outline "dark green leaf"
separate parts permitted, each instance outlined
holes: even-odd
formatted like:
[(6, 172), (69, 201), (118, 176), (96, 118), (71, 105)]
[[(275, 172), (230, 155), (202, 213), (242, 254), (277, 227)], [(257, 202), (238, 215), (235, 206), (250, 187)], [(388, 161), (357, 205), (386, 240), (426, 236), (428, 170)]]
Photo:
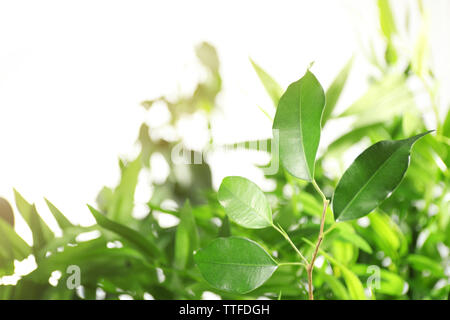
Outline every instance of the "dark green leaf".
[(367, 149), (359, 155), (346, 171), (340, 180), (336, 188), (333, 199), (333, 211), (336, 218), (341, 221), (355, 219), (368, 214), (390, 195), (400, 182), (405, 174), (409, 164), (409, 158), (411, 149), (414, 143), (419, 139), (431, 131), (407, 139), (394, 141), (387, 140), (378, 142)]
[(315, 161), (316, 155), (320, 140), (321, 126), (321, 119), (325, 103), (325, 95), (322, 87), (314, 75), (308, 70), (304, 76), (299, 80), (291, 84), (281, 98), (278, 106), (273, 125), (274, 137), (279, 137), (279, 148), (280, 158), (283, 165), (289, 173), (298, 178), (311, 182), (314, 176)]
[(242, 226), (253, 229), (257, 229), (272, 226), (272, 214), (270, 206), (262, 190), (257, 185), (245, 178), (236, 176), (232, 176), (224, 178), (218, 192), (218, 200), (225, 209), (226, 214), (235, 222)]
[(277, 268), (278, 264), (273, 259), (260, 245), (250, 240), (237, 237), (231, 237), (229, 238), (219, 238), (214, 240), (205, 248), (198, 251), (195, 255), (195, 261), (203, 276), (212, 286), (218, 289), (231, 292), (243, 294), (247, 293), (261, 286), (273, 273)]

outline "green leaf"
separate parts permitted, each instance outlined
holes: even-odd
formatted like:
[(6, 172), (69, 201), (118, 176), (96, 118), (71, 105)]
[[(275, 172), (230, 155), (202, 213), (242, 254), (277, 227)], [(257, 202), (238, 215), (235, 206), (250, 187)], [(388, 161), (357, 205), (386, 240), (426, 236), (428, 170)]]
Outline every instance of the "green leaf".
[(180, 211), (180, 222), (178, 225), (175, 237), (175, 255), (174, 259), (175, 267), (179, 269), (185, 269), (189, 262), (192, 261), (193, 253), (198, 247), (198, 234), (194, 217), (192, 213), (192, 209), (188, 199), (183, 206)]
[(274, 137), (279, 137), (279, 148), (280, 158), (283, 165), (289, 173), (298, 178), (308, 181), (312, 181), (314, 176), (315, 162), (316, 155), (320, 140), (321, 126), (321, 119), (325, 103), (325, 95), (322, 87), (314, 75), (308, 70), (304, 76), (299, 80), (291, 84), (281, 98), (278, 106), (273, 125)]
[(429, 271), (435, 277), (444, 277), (444, 271), (440, 263), (437, 262), (425, 256), (417, 254), (410, 254), (407, 258), (408, 263), (415, 269), (419, 271)]
[(237, 176), (231, 176), (223, 179), (223, 180), (218, 192), (218, 199), (220, 203), (225, 209), (226, 214), (235, 222), (244, 227), (255, 229), (265, 228), (273, 225), (271, 208), (263, 192), (256, 184), (245, 178)]
[(361, 282), (357, 276), (351, 271), (345, 268), (346, 269), (342, 269), (342, 274), (349, 292), (350, 298), (353, 300), (367, 300), (367, 298), (365, 294), (364, 288)]
[(392, 11), (390, 7), (389, 2), (388, 0), (378, 0), (377, 5), (378, 3), (378, 7), (380, 19), (380, 26), (383, 34), (387, 39), (391, 39), (392, 35), (396, 33), (396, 27), (395, 22)]
[(97, 222), (100, 226), (117, 234), (136, 246), (136, 247), (149, 256), (154, 258), (158, 258), (162, 256), (162, 254), (158, 247), (152, 242), (143, 236), (138, 232), (126, 226), (113, 221), (107, 218), (106, 216), (99, 212), (94, 208), (88, 205), (88, 207)]
[(338, 74), (329, 87), (326, 92), (326, 102), (323, 113), (321, 125), (323, 127), (328, 119), (330, 118), (339, 98), (346, 83), (354, 60), (352, 56), (342, 69)]
[(64, 215), (61, 211), (52, 204), (49, 200), (45, 199), (46, 203), (58, 224), (61, 229), (63, 230), (65, 229), (74, 227), (74, 226)]
[(370, 124), (392, 120), (393, 116), (403, 113), (401, 112), (408, 110), (415, 106), (414, 96), (407, 84), (405, 74), (390, 73), (384, 76), (381, 80), (370, 86), (368, 90), (347, 109), (337, 117), (346, 117), (350, 116), (354, 117), (354, 126), (361, 127)]
[(33, 238), (33, 247), (37, 250), (41, 249), (47, 242), (54, 238), (54, 234), (48, 226), (39, 215), (36, 210), (35, 206), (28, 203), (15, 189), (14, 192), (16, 204), (19, 211), (26, 222), (30, 228), (32, 232)]
[(109, 206), (108, 211), (108, 215), (112, 220), (120, 222), (126, 222), (130, 219), (132, 211), (134, 204), (134, 196), (135, 190), (138, 180), (138, 176), (142, 165), (141, 156), (122, 168), (122, 173), (121, 180), (119, 184), (114, 191), (112, 201)]
[(409, 159), (411, 148), (416, 141), (431, 131), (429, 131), (407, 139), (394, 141), (389, 140), (381, 141), (373, 145), (360, 154), (343, 175), (336, 188), (333, 199), (333, 211), (336, 219), (341, 221), (355, 219), (365, 216), (373, 210), (392, 193), (404, 176), (409, 165)]
[[(401, 296), (403, 293), (405, 282), (400, 276), (395, 273), (386, 270), (381, 268), (373, 268), (378, 266), (362, 264), (356, 264), (350, 267), (352, 271), (359, 276), (363, 277), (363, 279), (371, 277), (375, 281), (376, 276), (380, 276), (379, 280), (380, 282), (378, 287), (372, 283), (372, 288), (375, 292), (385, 294)], [(373, 273), (379, 271), (379, 274)]]
[(205, 248), (198, 251), (195, 255), (195, 261), (201, 273), (208, 283), (218, 289), (234, 293), (245, 294), (261, 286), (273, 273), (277, 269), (278, 265), (268, 253), (258, 244), (248, 239), (237, 237), (232, 237), (228, 238), (219, 238), (214, 240)]
[(365, 239), (364, 239), (356, 233), (354, 231), (352, 227), (350, 226), (344, 227), (346, 228), (342, 228), (340, 227), (345, 225), (343, 224), (339, 224), (338, 226), (339, 237), (343, 240), (351, 243), (360, 249), (370, 254), (373, 252), (372, 249)]
[(283, 90), (279, 84), (265, 71), (251, 59), (250, 60), (251, 62), (253, 67), (257, 74), (265, 89), (272, 100), (275, 106), (277, 106), (279, 102), (281, 96), (283, 92)]
[(15, 259), (20, 261), (28, 257), (31, 253), (31, 249), (29, 245), (15, 232), (12, 226), (8, 223), (1, 219), (0, 220), (0, 242), (1, 246), (9, 247), (12, 248), (12, 252)]

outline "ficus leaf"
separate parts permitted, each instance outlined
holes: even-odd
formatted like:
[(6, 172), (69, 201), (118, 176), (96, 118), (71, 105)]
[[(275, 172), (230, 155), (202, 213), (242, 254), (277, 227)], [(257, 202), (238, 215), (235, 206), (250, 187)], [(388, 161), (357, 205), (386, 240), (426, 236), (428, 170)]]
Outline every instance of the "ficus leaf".
[(268, 253), (258, 244), (248, 239), (237, 237), (230, 237), (228, 238), (218, 238), (214, 240), (206, 247), (196, 252), (194, 259), (201, 273), (208, 283), (218, 289), (234, 293), (245, 294), (261, 286), (273, 273), (277, 269), (278, 265)]
[(398, 185), (404, 176), (409, 165), (409, 159), (411, 148), (416, 141), (431, 131), (429, 131), (407, 139), (394, 141), (390, 140), (381, 141), (371, 146), (361, 153), (345, 172), (341, 178), (336, 188), (333, 199), (333, 211), (336, 218), (340, 221), (355, 219), (359, 218), (368, 214), (387, 198)]
[(304, 76), (299, 80), (291, 84), (280, 99), (273, 125), (274, 135), (279, 137), (279, 152), (281, 161), (283, 165), (289, 173), (298, 178), (311, 182), (314, 176), (315, 161), (316, 155), (320, 140), (321, 124), (321, 119), (325, 103), (325, 95), (322, 87), (314, 75), (308, 70)]
[(226, 214), (235, 222), (244, 227), (255, 229), (265, 228), (273, 225), (271, 208), (263, 192), (256, 184), (245, 178), (237, 176), (230, 176), (225, 178), (224, 177), (218, 192), (218, 199), (220, 203), (225, 209)]

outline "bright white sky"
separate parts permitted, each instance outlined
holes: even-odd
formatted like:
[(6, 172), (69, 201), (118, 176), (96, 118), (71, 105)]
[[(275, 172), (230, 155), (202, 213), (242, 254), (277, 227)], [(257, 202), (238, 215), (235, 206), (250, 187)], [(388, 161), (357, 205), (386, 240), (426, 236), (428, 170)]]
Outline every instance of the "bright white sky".
[[(189, 92), (198, 77), (193, 46), (204, 40), (209, 41), (218, 48), (224, 81), (224, 91), (219, 104), (226, 112), (217, 129), (223, 140), (251, 138), (270, 133), (270, 125), (256, 106), (259, 105), (268, 110), (271, 106), (248, 60), (249, 55), (285, 86), (301, 76), (310, 62), (315, 61), (313, 70), (325, 88), (353, 53), (360, 54), (350, 79), (353, 90), (344, 92), (342, 106), (364, 92), (366, 76), (370, 70), (361, 54), (360, 41), (378, 37), (376, 2), (371, 0), (337, 1), (166, 1), (31, 1), (12, 0), (0, 2), (0, 195), (13, 202), (12, 187), (16, 188), (30, 201), (35, 202), (46, 220), (49, 214), (42, 199), (45, 195), (75, 223), (88, 224), (92, 221), (84, 204), (93, 203), (98, 192), (104, 185), (115, 186), (118, 178), (118, 156), (130, 154), (145, 112), (139, 105), (141, 101), (178, 90)], [(449, 33), (450, 2), (445, 0), (426, 1), (432, 13), (433, 41), (441, 47), (434, 60), (442, 73), (443, 84), (449, 84), (450, 66)], [(16, 229), (29, 241), (30, 237), (23, 222), (19, 220)], [(415, 6), (416, 1), (397, 1), (397, 7)], [(230, 174), (236, 167), (221, 172)], [(48, 219), (51, 226), (55, 225), (52, 219)]]

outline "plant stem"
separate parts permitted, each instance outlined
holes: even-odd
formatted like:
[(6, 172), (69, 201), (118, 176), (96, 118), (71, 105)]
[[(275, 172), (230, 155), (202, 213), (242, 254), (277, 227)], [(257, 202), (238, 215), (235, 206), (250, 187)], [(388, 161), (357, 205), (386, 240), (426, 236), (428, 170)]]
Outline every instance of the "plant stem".
[(272, 225), (274, 229), (278, 231), (289, 243), (292, 247), (298, 254), (304, 262), (308, 265), (308, 261), (302, 254), (292, 241), (286, 232), (283, 230), (281, 226), (278, 227), (274, 225)]
[(324, 237), (324, 226), (326, 213), (328, 206), (329, 201), (325, 198), (324, 203), (322, 217), (321, 215), (320, 229), (317, 242), (316, 243), (313, 255), (311, 259), (311, 262), (307, 265), (308, 283), (309, 298), (310, 300), (314, 300), (313, 291), (312, 278), (312, 274), (314, 267), (315, 260), (316, 260), (319, 249)]
[(277, 265), (282, 266), (288, 266), (292, 265), (297, 266), (302, 266), (306, 267), (306, 265), (304, 263), (300, 262), (287, 262), (283, 263), (280, 263)]

